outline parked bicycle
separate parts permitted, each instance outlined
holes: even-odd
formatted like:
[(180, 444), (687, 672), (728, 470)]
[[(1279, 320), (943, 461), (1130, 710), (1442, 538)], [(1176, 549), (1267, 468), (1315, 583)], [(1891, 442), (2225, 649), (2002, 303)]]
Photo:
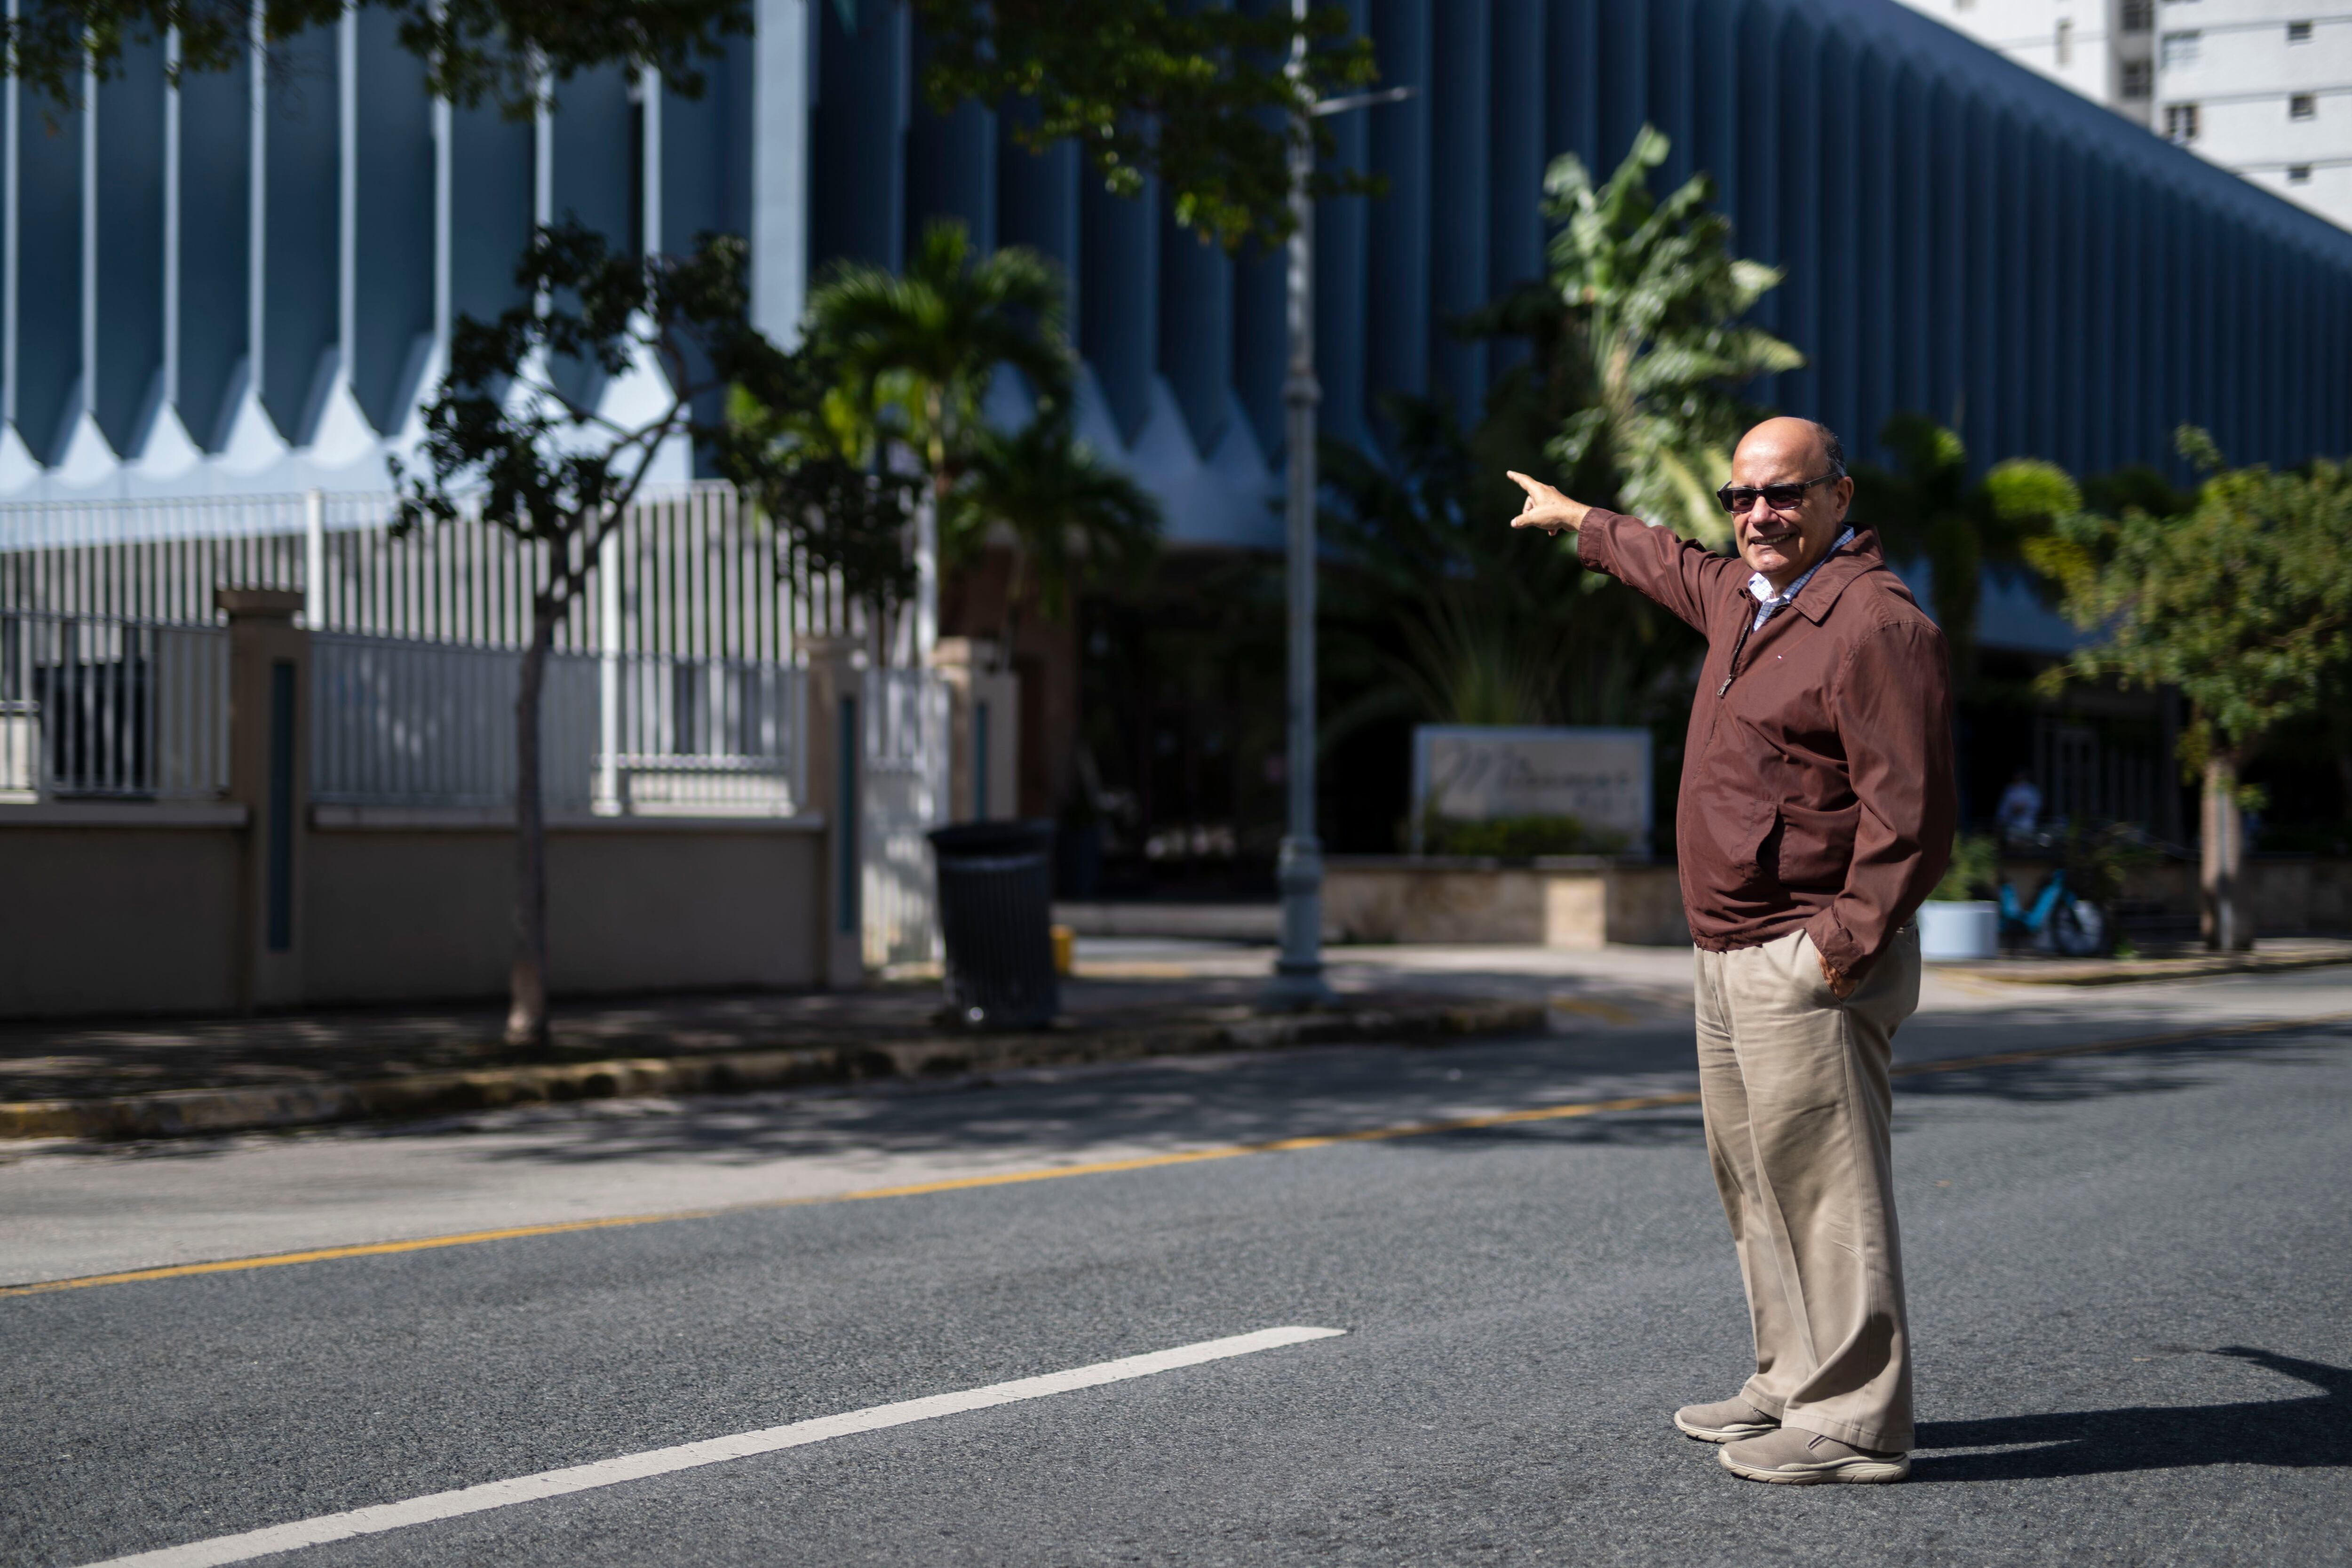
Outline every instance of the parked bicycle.
[(2069, 884), (2064, 868), (2053, 868), (2030, 906), (2021, 904), (2014, 883), (2004, 878), (1997, 889), (2003, 938), (2021, 939), (2034, 950), (2079, 958), (2103, 955), (2109, 947), (2109, 921), (2102, 906), (2075, 895)]

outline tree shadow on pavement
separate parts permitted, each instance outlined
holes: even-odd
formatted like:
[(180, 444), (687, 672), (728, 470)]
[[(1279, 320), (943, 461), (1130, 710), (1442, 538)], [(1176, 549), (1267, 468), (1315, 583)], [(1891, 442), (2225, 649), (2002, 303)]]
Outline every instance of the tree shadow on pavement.
[[(856, 1150), (878, 1153), (1080, 1151), (1108, 1143), (1256, 1142), (1579, 1102), (1690, 1090), (1690, 1047), (1685, 1038), (1659, 1036), (1577, 1046), (1561, 1040), (1467, 1043), (1436, 1051), (1355, 1047), (1146, 1063), (948, 1086), (805, 1096), (687, 1099), (667, 1108), (568, 1112), (546, 1120), (542, 1136), (483, 1151), (488, 1160), (582, 1163), (661, 1154), (748, 1162)], [(2291, 1064), (2322, 1058), (2335, 1042), (2266, 1037), (2126, 1047), (2109, 1054), (1906, 1073), (1896, 1081), (1897, 1130), (1908, 1130), (1928, 1106), (1971, 1100), (2038, 1105), (2179, 1092), (2210, 1083), (2216, 1068), (2234, 1063)], [(1466, 1152), (1504, 1143), (1657, 1146), (1696, 1144), (1702, 1136), (1696, 1107), (1454, 1129), (1381, 1146)], [(503, 1112), (475, 1121), (485, 1131), (515, 1121)]]
[(2301, 1066), (2335, 1058), (2352, 1036), (2343, 1026), (2322, 1023), (2257, 1035), (2228, 1035), (2142, 1044), (2086, 1042), (2079, 1050), (2027, 1060), (1987, 1061), (1963, 1057), (1898, 1058), (1893, 1073), (1897, 1132), (1917, 1124), (1907, 1113), (1954, 1101), (1988, 1100), (2024, 1106), (2053, 1106), (2088, 1100), (2176, 1093), (2208, 1087), (2217, 1080), (2216, 1069), (2236, 1065)]
[(2098, 1474), (2237, 1464), (2301, 1468), (2352, 1467), (2352, 1371), (2248, 1347), (2230, 1346), (2211, 1353), (2236, 1357), (2307, 1383), (2322, 1392), (2305, 1398), (2174, 1407), (2145, 1406), (1922, 1424), (1916, 1443), (1920, 1450), (1999, 1447), (2002, 1452), (1914, 1456), (1913, 1481), (1947, 1482), (2058, 1479)]
[[(488, 1163), (591, 1164), (655, 1156), (745, 1165), (804, 1156), (1019, 1153), (1045, 1157), (1115, 1145), (1178, 1147), (1267, 1142), (1622, 1098), (1685, 1092), (1693, 1089), (1693, 1049), (1686, 1030), (1648, 1028), (1408, 1047), (1342, 1046), (1157, 1059), (671, 1100), (594, 1100), (310, 1131), (306, 1137), (467, 1140), (487, 1133), (475, 1156)], [(1928, 1108), (1973, 1100), (2038, 1105), (2178, 1092), (2209, 1084), (2225, 1065), (2309, 1063), (2340, 1051), (2348, 1031), (2325, 1023), (2260, 1036), (2206, 1037), (1995, 1064), (1972, 1055), (1987, 1045), (2031, 1050), (2043, 1042), (1994, 1019), (1961, 1051), (1897, 1051), (1896, 1129), (1907, 1132)], [(1503, 1144), (1696, 1146), (1702, 1135), (1696, 1106), (1454, 1129), (1371, 1146), (1463, 1153)], [(84, 1152), (117, 1159), (203, 1159), (235, 1152), (264, 1133), (95, 1146)]]

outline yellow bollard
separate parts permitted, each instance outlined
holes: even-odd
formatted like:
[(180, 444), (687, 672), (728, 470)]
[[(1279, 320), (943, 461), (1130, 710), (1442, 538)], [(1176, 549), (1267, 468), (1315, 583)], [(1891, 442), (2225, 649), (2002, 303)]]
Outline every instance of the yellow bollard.
[(1054, 924), (1050, 929), (1055, 973), (1062, 976), (1070, 976), (1074, 968), (1075, 933), (1073, 928), (1063, 924)]

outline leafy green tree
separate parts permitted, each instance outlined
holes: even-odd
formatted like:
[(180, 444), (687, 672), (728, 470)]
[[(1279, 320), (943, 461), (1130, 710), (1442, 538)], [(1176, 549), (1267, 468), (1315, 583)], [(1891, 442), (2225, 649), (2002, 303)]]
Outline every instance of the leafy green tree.
[(2189, 707), (2179, 752), (2188, 774), (2202, 780), (2202, 883), (2209, 942), (2227, 952), (2251, 945), (2252, 921), (2242, 901), (2243, 766), (2278, 726), (2315, 710), (2325, 678), (2352, 655), (2352, 468), (2323, 460), (2284, 474), (2263, 467), (2227, 469), (2205, 432), (2183, 426), (2179, 448), (2207, 474), (2187, 511), (2163, 517), (2132, 505), (2115, 517), (2080, 510), (2059, 518), (2051, 534), (2025, 543), (2026, 559), (2058, 584), (2068, 618), (2099, 638), (2050, 673), (2053, 685), (2071, 679), (2179, 689)]
[(1969, 478), (1967, 450), (1957, 434), (1924, 416), (1904, 412), (1888, 419), (1879, 439), (1896, 457), (1894, 469), (1860, 466), (1854, 516), (1877, 529), (1890, 556), (1899, 561), (1924, 561), (1930, 570), (1933, 612), (1948, 640), (1956, 679), (1967, 683), (1976, 670), (1976, 623), (1984, 568), (2023, 566), (2022, 545), (2057, 517), (2081, 510), (2082, 499), (2073, 480), (2055, 466), (2034, 459), (2011, 459), (1996, 466), (1979, 480)]
[(1585, 494), (1608, 497), (1619, 509), (1720, 545), (1731, 531), (1713, 492), (1727, 479), (1730, 449), (1759, 413), (1736, 389), (1759, 376), (1799, 368), (1806, 362), (1799, 350), (1740, 319), (1783, 277), (1779, 269), (1732, 255), (1729, 220), (1711, 206), (1717, 190), (1708, 176), (1696, 174), (1662, 200), (1653, 195), (1648, 178), (1670, 151), (1667, 137), (1645, 125), (1609, 182), (1598, 187), (1575, 154), (1560, 156), (1546, 174), (1546, 216), (1559, 226), (1551, 243), (1549, 286), (1558, 320), (1542, 321), (1532, 299), (1517, 300), (1471, 323), (1472, 328), (1539, 332), (1549, 357), (1546, 392), (1553, 405), (1570, 409), (1548, 452)]
[[(454, 328), (450, 367), (426, 410), (418, 468), (393, 462), (400, 533), (473, 514), (539, 547), (541, 563), (516, 705), (517, 903), (508, 1040), (540, 1049), (548, 1044), (546, 890), (541, 716), (546, 670), (555, 635), (584, 594), (604, 546), (621, 524), (663, 453), (682, 443), (714, 452), (738, 481), (780, 499), (823, 494), (824, 476), (795, 477), (796, 454), (745, 439), (727, 423), (697, 416), (731, 385), (756, 388), (776, 405), (812, 384), (807, 368), (769, 342), (750, 322), (745, 247), (733, 237), (705, 236), (689, 256), (642, 258), (613, 252), (596, 232), (571, 224), (538, 231), (516, 275), (519, 289), (531, 300), (487, 322), (462, 316)], [(570, 395), (551, 365), (588, 361), (610, 377), (648, 360), (661, 366), (661, 395), (654, 413), (622, 425)], [(904, 512), (867, 521), (895, 541)], [(819, 521), (837, 531), (837, 514)]]
[(1003, 537), (1012, 552), (1001, 647), (1013, 649), (1020, 611), (1033, 591), (1042, 614), (1051, 620), (1065, 619), (1079, 589), (1110, 580), (1130, 584), (1141, 578), (1156, 551), (1162, 519), (1157, 500), (1127, 473), (1111, 467), (1075, 436), (1066, 416), (1049, 411), (1011, 434), (984, 430), (972, 447), (967, 470), (950, 499), (941, 535), (943, 565), (967, 567), (993, 539)]
[(399, 43), (425, 65), (427, 91), (467, 108), (492, 100), (511, 117), (530, 118), (551, 88), (585, 70), (614, 65), (656, 70), (675, 91), (698, 98), (708, 84), (698, 61), (718, 56), (727, 37), (751, 31), (751, 0), (260, 0), (258, 6), (232, 0), (23, 0), (0, 26), (8, 49), (5, 68), (60, 105), (79, 102), (86, 67), (102, 79), (120, 75), (126, 47), (178, 36), (178, 72), (220, 70), (247, 60), (257, 37), (266, 48), (365, 7), (393, 16)]
[(1348, 569), (1332, 583), (1327, 618), (1339, 635), (1332, 673), (1359, 689), (1326, 719), (1326, 745), (1364, 723), (1402, 715), (1446, 723), (1535, 724), (1557, 721), (1570, 655), (1567, 608), (1574, 605), (1578, 570), (1571, 557), (1555, 551), (1535, 558), (1497, 547), (1492, 531), (1475, 525), (1500, 467), (1477, 462), (1478, 432), (1466, 432), (1443, 401), (1399, 397), (1382, 405), (1393, 431), (1393, 462), (1385, 463), (1341, 442), (1327, 442), (1321, 471), (1338, 503), (1321, 527)]
[[(1323, 153), (1334, 147), (1328, 130), (1305, 114), (1317, 101), (1368, 86), (1378, 76), (1370, 40), (1352, 36), (1345, 6), (1316, 4), (1301, 23), (1287, 4), (1263, 5), (1172, 4), (1168, 0), (1089, 0), (1078, 13), (1064, 0), (910, 0), (930, 47), (924, 68), (924, 91), (934, 108), (944, 112), (965, 101), (1024, 101), (1034, 112), (1012, 123), (1015, 137), (1034, 152), (1066, 139), (1079, 147), (1114, 194), (1140, 197), (1155, 176), (1165, 186), (1179, 223), (1233, 249), (1252, 239), (1276, 244), (1289, 234), (1287, 150), (1294, 124), (1307, 122)], [(1368, 195), (1379, 182), (1360, 173), (1318, 168), (1311, 182), (1317, 195)], [(1310, 47), (1294, 69), (1292, 39), (1303, 31)]]

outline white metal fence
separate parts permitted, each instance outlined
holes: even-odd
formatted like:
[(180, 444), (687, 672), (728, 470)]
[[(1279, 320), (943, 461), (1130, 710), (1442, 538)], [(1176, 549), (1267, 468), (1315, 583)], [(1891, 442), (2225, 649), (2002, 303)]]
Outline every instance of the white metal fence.
[[(783, 816), (805, 797), (803, 734), (803, 672), (776, 662), (664, 655), (558, 653), (551, 656), (541, 713), (542, 790), (550, 812)], [(500, 808), (512, 803), (515, 776), (514, 716), (521, 658), (515, 649), (330, 634), (314, 637), (312, 796), (320, 802), (355, 805)]]
[(602, 808), (642, 814), (791, 815), (805, 798), (805, 672), (778, 662), (660, 655), (566, 656), (567, 667), (593, 670), (597, 684), (600, 734), (597, 798)]
[(59, 797), (184, 800), (215, 798), (228, 787), (227, 637), (222, 629), (103, 617), (0, 611), (0, 795), (18, 799)]
[(935, 672), (912, 668), (879, 668), (867, 670), (863, 685), (866, 789), (860, 810), (864, 957), (869, 966), (929, 960), (939, 956), (939, 927), (931, 850), (925, 833), (947, 820), (950, 692)]
[[(394, 500), (384, 493), (309, 493), (177, 500), (0, 504), (0, 607), (201, 624), (214, 620), (216, 587), (274, 587), (305, 594), (305, 622), (312, 631), (516, 647), (529, 639), (533, 594), (548, 575), (547, 546), (469, 518), (394, 535)], [(642, 495), (608, 546), (587, 593), (557, 630), (557, 647), (781, 660), (807, 635), (908, 636), (908, 616), (879, 627), (867, 606), (847, 599), (836, 576), (814, 570), (726, 484), (704, 482)]]

